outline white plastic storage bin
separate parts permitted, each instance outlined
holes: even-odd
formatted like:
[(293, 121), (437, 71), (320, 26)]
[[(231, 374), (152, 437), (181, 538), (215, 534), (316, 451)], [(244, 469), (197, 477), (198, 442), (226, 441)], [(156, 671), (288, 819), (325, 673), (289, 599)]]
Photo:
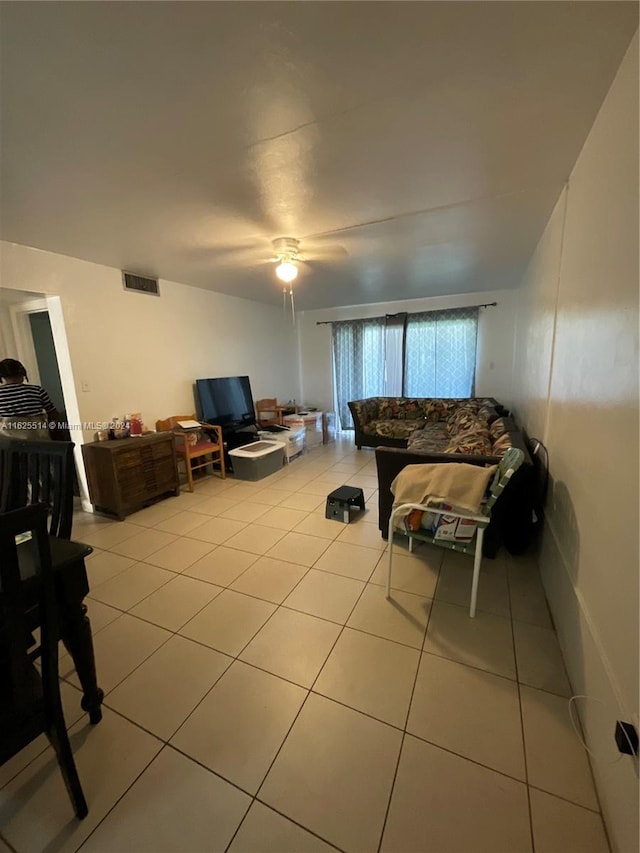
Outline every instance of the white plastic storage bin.
[(313, 412), (301, 412), (283, 417), (283, 423), (292, 428), (304, 426), (306, 434), (306, 444), (307, 448), (319, 446), (323, 444), (323, 414), (320, 410)]
[(336, 414), (335, 412), (324, 412), (322, 420), (323, 432), (323, 443), (327, 444), (336, 440), (337, 427)]
[(286, 447), (286, 457), (289, 462), (304, 452), (306, 448), (306, 436), (305, 427), (293, 427), (290, 429), (276, 432), (260, 431), (258, 433), (259, 438), (265, 441), (279, 441), (285, 443)]
[[(301, 454), (306, 450), (306, 431), (304, 427), (292, 427), (287, 434), (287, 459), (290, 460), (295, 458)], [(278, 439), (282, 441), (282, 436)]]
[(278, 441), (258, 441), (229, 451), (233, 467), (234, 476), (238, 479), (252, 481), (257, 481), (281, 469), (284, 463), (286, 447), (285, 443)]

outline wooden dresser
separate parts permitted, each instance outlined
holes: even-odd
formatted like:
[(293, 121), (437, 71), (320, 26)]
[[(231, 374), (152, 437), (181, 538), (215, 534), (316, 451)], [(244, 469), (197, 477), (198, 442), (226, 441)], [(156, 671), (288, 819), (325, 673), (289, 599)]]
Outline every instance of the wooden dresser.
[(82, 450), (91, 501), (96, 511), (114, 516), (121, 520), (131, 513), (163, 497), (179, 494), (179, 483), (173, 433), (166, 432), (131, 438), (83, 444)]

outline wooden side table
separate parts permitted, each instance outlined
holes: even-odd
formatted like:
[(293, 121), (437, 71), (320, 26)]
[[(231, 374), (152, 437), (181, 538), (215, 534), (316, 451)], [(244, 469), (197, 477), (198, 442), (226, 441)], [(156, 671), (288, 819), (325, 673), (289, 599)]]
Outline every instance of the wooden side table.
[(164, 432), (130, 438), (88, 443), (82, 446), (82, 450), (91, 501), (96, 511), (122, 519), (133, 512), (161, 498), (179, 493), (179, 482), (173, 432)]

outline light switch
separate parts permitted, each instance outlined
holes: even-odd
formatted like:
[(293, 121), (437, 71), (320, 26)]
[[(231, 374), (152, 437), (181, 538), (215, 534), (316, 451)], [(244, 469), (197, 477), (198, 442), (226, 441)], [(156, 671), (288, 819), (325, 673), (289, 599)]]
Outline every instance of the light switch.
[(81, 388), (83, 392), (90, 392), (90, 388), (89, 381), (84, 379), (82, 380), (81, 381)]

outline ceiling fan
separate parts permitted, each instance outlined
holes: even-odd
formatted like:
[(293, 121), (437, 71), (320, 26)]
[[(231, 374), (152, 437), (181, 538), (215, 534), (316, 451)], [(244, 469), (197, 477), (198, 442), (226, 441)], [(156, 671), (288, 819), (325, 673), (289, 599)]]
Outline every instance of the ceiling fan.
[(286, 237), (283, 237), (272, 240), (275, 256), (274, 260), (277, 264), (275, 271), (276, 276), (285, 284), (290, 284), (297, 278), (299, 269), (298, 265), (305, 260), (300, 251), (300, 242), (296, 238)]
[(270, 264), (274, 270), (266, 278), (283, 285), (283, 303), (290, 302), (295, 323), (295, 311), (293, 289), (293, 284), (299, 277), (304, 278), (307, 273), (322, 269), (324, 265), (343, 260), (349, 255), (343, 246), (327, 242), (333, 234), (311, 236), (301, 239), (289, 236), (270, 238), (260, 229), (251, 236), (241, 237), (226, 245), (219, 243), (208, 246), (202, 242), (197, 249), (190, 249), (190, 255), (194, 259), (194, 251), (201, 257), (201, 263), (213, 263), (222, 267), (241, 269), (258, 269)]
[(223, 266), (247, 268), (267, 264), (279, 264), (283, 262), (294, 262), (299, 273), (305, 268), (312, 269), (322, 264), (344, 259), (347, 255), (346, 249), (340, 245), (328, 244), (321, 238), (308, 237), (302, 240), (292, 237), (281, 237), (273, 239), (261, 234), (257, 234), (253, 237), (237, 241), (230, 245), (202, 245), (199, 249), (200, 254), (207, 257)]
[(305, 260), (300, 251), (300, 244), (298, 239), (290, 237), (282, 237), (272, 240), (275, 256), (274, 260), (277, 264), (275, 271), (277, 278), (283, 282), (283, 308), (286, 308), (287, 290), (290, 299), (293, 323), (295, 324), (295, 311), (294, 294), (292, 285), (298, 275), (300, 264)]
[(283, 285), (283, 302), (289, 301), (295, 323), (295, 311), (293, 289), (293, 284), (300, 274), (322, 268), (323, 264), (344, 259), (347, 255), (346, 248), (336, 244), (326, 245), (319, 239), (309, 238), (302, 241), (297, 238), (286, 236), (270, 240), (272, 252), (268, 248), (268, 240), (256, 237), (248, 246), (222, 247), (212, 249), (211, 253), (223, 266), (256, 267), (266, 264), (274, 265), (275, 278)]

